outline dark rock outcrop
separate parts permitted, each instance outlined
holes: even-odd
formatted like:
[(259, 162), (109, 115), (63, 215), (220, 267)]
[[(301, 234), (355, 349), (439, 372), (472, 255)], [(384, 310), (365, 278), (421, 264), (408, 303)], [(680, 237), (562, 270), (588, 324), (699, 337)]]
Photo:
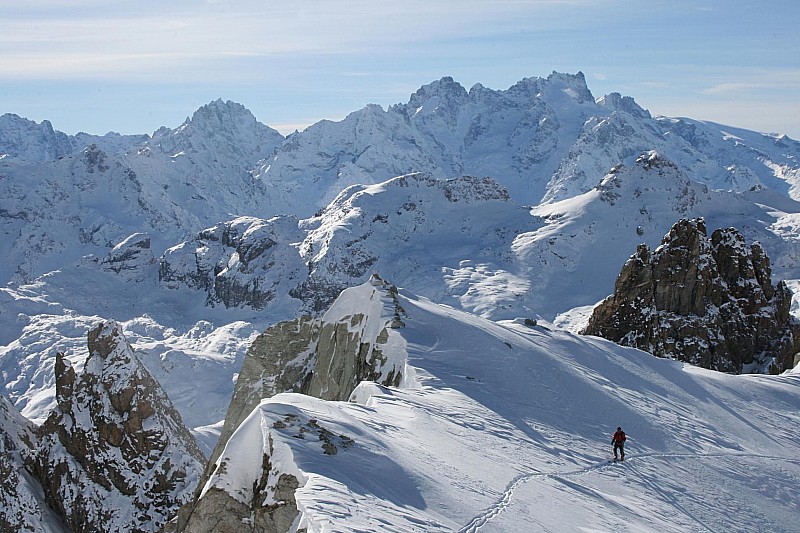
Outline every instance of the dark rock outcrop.
[(121, 275), (130, 280), (141, 280), (145, 278), (145, 271), (146, 267), (155, 263), (155, 259), (151, 249), (151, 240), (149, 235), (145, 233), (134, 233), (115, 246), (101, 263), (104, 269)]
[(5, 397), (0, 396), (0, 531), (7, 532), (25, 531), (58, 533), (67, 529), (56, 514), (46, 505), (41, 495), (42, 491), (40, 484), (31, 474), (28, 468), (36, 445), (35, 428), (33, 424), (23, 417)]
[(55, 371), (57, 406), (37, 432), (39, 438), (31, 469), (41, 482), (48, 505), (60, 515), (73, 531), (157, 531), (190, 496), (205, 459), (164, 392), (139, 361), (114, 321), (100, 324), (88, 333), (89, 356), (79, 374), (62, 354), (57, 354)]
[(654, 252), (642, 244), (623, 267), (617, 279), (614, 293), (595, 308), (584, 334), (596, 335), (664, 357), (671, 357), (707, 368), (734, 373), (784, 370), (791, 368), (795, 355), (800, 349), (800, 325), (789, 315), (791, 293), (783, 282), (772, 286), (770, 261), (758, 242), (748, 248), (742, 235), (735, 228), (717, 229), (708, 239), (704, 219), (684, 220), (675, 224)]
[[(255, 520), (255, 531), (287, 531), (297, 513), (293, 492), (298, 486), (298, 480), (289, 474), (282, 474), (269, 484), (271, 450), (266, 450), (264, 457), (264, 478), (255, 489), (260, 496), (249, 506), (213, 485), (208, 488), (206, 481), (225, 470), (225, 448), (230, 438), (262, 400), (283, 392), (297, 392), (327, 400), (346, 401), (357, 385), (366, 379), (388, 386), (398, 386), (403, 378), (405, 360), (392, 360), (389, 347), (390, 329), (403, 327), (404, 312), (397, 299), (397, 288), (373, 274), (369, 283), (348, 290), (370, 292), (362, 301), (372, 301), (373, 308), (353, 313), (346, 300), (339, 299), (321, 318), (304, 317), (274, 325), (257, 338), (248, 351), (237, 381), (221, 435), (193, 501), (182, 509), (177, 520), (170, 524), (170, 531), (225, 531), (244, 520)], [(325, 454), (332, 455), (352, 443), (330, 434), (310, 420), (301, 431), (317, 434)], [(256, 505), (268, 493), (267, 500), (284, 503), (267, 507)], [(297, 425), (298, 420), (288, 419), (274, 426)]]
[(227, 307), (249, 306), (260, 310), (287, 292), (289, 287), (301, 279), (307, 269), (293, 244), (303, 239), (296, 217), (282, 216), (267, 220), (248, 217), (240, 217), (231, 221), (218, 224), (199, 233), (194, 240), (185, 242), (166, 251), (159, 263), (159, 280), (169, 288), (177, 288), (183, 285), (195, 289), (207, 291), (207, 305), (221, 304)]

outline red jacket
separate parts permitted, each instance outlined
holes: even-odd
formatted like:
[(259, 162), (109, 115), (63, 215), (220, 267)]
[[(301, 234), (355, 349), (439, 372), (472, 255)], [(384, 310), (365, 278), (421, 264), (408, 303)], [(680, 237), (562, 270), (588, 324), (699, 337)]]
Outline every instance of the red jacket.
[(615, 432), (612, 438), (612, 444), (616, 443), (618, 444), (622, 444), (626, 440), (626, 436), (624, 432), (625, 431), (620, 430)]

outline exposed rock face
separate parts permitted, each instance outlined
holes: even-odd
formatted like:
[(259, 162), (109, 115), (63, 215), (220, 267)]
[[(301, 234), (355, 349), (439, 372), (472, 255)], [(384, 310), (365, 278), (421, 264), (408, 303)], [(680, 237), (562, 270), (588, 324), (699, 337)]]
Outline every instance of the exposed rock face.
[(18, 413), (12, 404), (4, 397), (0, 395), (0, 531), (7, 532), (27, 531), (36, 532), (58, 532), (67, 530), (56, 515), (45, 504), (41, 495), (42, 489), (38, 482), (28, 471), (26, 467), (30, 460), (36, 443), (33, 425)]
[(164, 392), (136, 357), (114, 321), (100, 324), (88, 333), (89, 356), (80, 376), (61, 353), (56, 358), (56, 388), (57, 406), (39, 430), (40, 438), (34, 458), (33, 470), (42, 483), (48, 504), (61, 515), (73, 531), (157, 531), (190, 495), (200, 473), (204, 459), (194, 440)]
[(671, 357), (707, 368), (734, 373), (753, 371), (780, 371), (791, 368), (795, 354), (800, 350), (800, 325), (789, 316), (791, 293), (783, 282), (772, 286), (770, 262), (759, 243), (753, 243), (748, 250), (742, 235), (734, 228), (718, 229), (707, 239), (704, 219), (683, 220), (675, 224), (654, 252), (642, 244), (625, 264), (617, 280), (614, 293), (596, 307), (584, 334), (598, 335), (622, 344), (639, 348), (662, 357)]
[(134, 233), (115, 246), (108, 255), (102, 262), (102, 266), (107, 270), (123, 275), (126, 279), (139, 281), (144, 279), (145, 275), (145, 269), (147, 266), (156, 263), (151, 248), (151, 240), (149, 235), (145, 233)]
[[(266, 451), (262, 461), (265, 466), (251, 503), (246, 505), (214, 484), (215, 477), (224, 472), (227, 442), (262, 400), (283, 392), (298, 392), (327, 400), (346, 401), (360, 381), (368, 380), (389, 386), (398, 386), (405, 374), (405, 361), (393, 358), (391, 329), (402, 327), (404, 312), (397, 299), (397, 289), (374, 274), (369, 283), (349, 291), (370, 291), (372, 296), (360, 297), (360, 301), (372, 301), (373, 308), (354, 313), (343, 295), (321, 318), (305, 317), (275, 325), (257, 338), (249, 350), (238, 378), (219, 441), (211, 457), (206, 473), (193, 502), (182, 510), (174, 529), (178, 531), (234, 531), (243, 520), (255, 520), (254, 531), (287, 531), (297, 513), (293, 495), (300, 482), (288, 473), (275, 473), (270, 466), (271, 450)], [(313, 421), (308, 421), (300, 431), (317, 435), (323, 446), (324, 453), (331, 455), (350, 444), (330, 435)], [(278, 429), (299, 424), (296, 419), (275, 422)], [(266, 498), (273, 505), (261, 505)]]
[(159, 277), (161, 282), (172, 288), (182, 285), (207, 291), (207, 301), (209, 305), (221, 304), (227, 307), (237, 307), (248, 305), (259, 310), (288, 292), (289, 287), (305, 274), (306, 268), (292, 243), (302, 240), (296, 217), (276, 217), (269, 220), (241, 217), (228, 222), (221, 223), (199, 233), (195, 239), (169, 249), (160, 260)]
[(51, 123), (45, 120), (38, 124), (14, 114), (7, 113), (0, 116), (0, 156), (5, 154), (17, 158), (32, 161), (51, 160), (72, 152), (74, 148), (70, 139), (66, 134), (54, 130)]
[(346, 401), (356, 386), (363, 380), (377, 381), (384, 385), (399, 385), (404, 369), (395, 367), (383, 352), (389, 337), (389, 329), (402, 326), (403, 311), (396, 299), (396, 288), (374, 275), (370, 283), (375, 295), (375, 304), (383, 306), (388, 301), (395, 314), (389, 317), (382, 314), (366, 315), (362, 313), (352, 314), (335, 305), (320, 318), (305, 317), (277, 324), (258, 336), (249, 349), (236, 383), (233, 398), (225, 419), (225, 424), (216, 451), (212, 454), (211, 463), (216, 458), (230, 435), (262, 400), (282, 392), (297, 392), (327, 400)]
[(528, 209), (511, 201), (507, 190), (491, 179), (465, 176), (450, 180), (439, 180), (421, 172), (394, 178), (378, 186), (355, 185), (347, 188), (327, 207), (310, 219), (300, 220), (292, 216), (279, 216), (267, 220), (250, 217), (240, 217), (200, 232), (194, 239), (168, 249), (160, 259), (159, 276), (161, 283), (170, 288), (185, 286), (207, 292), (207, 304), (237, 307), (303, 309), (287, 316), (297, 316), (303, 312), (317, 314), (326, 310), (345, 288), (366, 282), (373, 271), (380, 271), (404, 286), (410, 286), (408, 278), (417, 278), (419, 268), (440, 271), (460, 265), (465, 257), (482, 264), (503, 263), (498, 269), (510, 269), (511, 253), (498, 253), (498, 247), (510, 248), (515, 234), (538, 227), (540, 223), (528, 214)]

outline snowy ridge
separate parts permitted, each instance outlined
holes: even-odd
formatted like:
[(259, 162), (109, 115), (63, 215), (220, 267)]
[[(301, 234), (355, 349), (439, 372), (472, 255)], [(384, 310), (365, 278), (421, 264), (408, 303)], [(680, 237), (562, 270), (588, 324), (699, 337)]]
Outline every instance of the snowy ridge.
[[(356, 402), (330, 402), (295, 394), (281, 394), (262, 402), (232, 436), (225, 451), (226, 468), (212, 485), (260, 508), (285, 509), (292, 503), (267, 496), (283, 475), (294, 477), (297, 515), (289, 531), (502, 531), (526, 529), (612, 529), (623, 526), (643, 531), (688, 531), (700, 526), (711, 530), (750, 531), (755, 527), (775, 531), (793, 531), (796, 516), (790, 491), (800, 478), (797, 443), (792, 435), (800, 402), (800, 384), (795, 373), (782, 376), (731, 376), (702, 370), (599, 340), (514, 322), (494, 323), (402, 293), (399, 300), (407, 313), (405, 327), (394, 331), (403, 339), (405, 356), (417, 376), (413, 388), (387, 388), (365, 383), (351, 396)], [(610, 465), (610, 432), (620, 424), (629, 435), (625, 464)], [(251, 500), (253, 486), (264, 486), (267, 492)], [(342, 295), (352, 306), (356, 294), (350, 289)], [(771, 491), (760, 490), (767, 478)]]
[[(218, 443), (211, 456), (212, 463), (217, 460), (231, 435), (262, 399), (287, 391), (293, 391), (329, 400), (346, 400), (365, 378), (376, 383), (397, 385), (414, 383), (414, 374), (407, 367), (401, 341), (393, 330), (402, 326), (403, 311), (396, 299), (397, 289), (374, 274), (368, 283), (348, 290), (340, 296), (323, 316), (318, 318), (304, 317), (279, 323), (269, 328), (253, 341), (237, 376), (233, 396), (225, 416), (225, 421)], [(364, 302), (369, 302), (369, 309), (364, 309)]]

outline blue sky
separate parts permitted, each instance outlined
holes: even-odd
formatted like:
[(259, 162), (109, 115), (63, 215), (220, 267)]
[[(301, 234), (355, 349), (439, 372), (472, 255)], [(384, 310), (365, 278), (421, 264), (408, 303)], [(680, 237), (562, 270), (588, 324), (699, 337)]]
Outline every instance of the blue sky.
[(800, 0), (745, 1), (483, 0), (324, 1), (187, 0), (130, 2), (115, 0), (23, 0), (0, 4), (0, 113), (11, 112), (38, 121), (48, 119), (60, 131), (150, 133), (162, 125), (176, 127), (198, 107), (220, 97), (243, 103), (261, 121), (286, 133), (324, 118), (337, 120), (371, 102), (386, 106), (405, 101), (420, 85), (450, 75), (467, 88), (476, 83), (503, 90), (522, 78), (582, 70), (595, 97), (613, 91), (631, 96), (654, 114), (689, 117), (800, 137)]

